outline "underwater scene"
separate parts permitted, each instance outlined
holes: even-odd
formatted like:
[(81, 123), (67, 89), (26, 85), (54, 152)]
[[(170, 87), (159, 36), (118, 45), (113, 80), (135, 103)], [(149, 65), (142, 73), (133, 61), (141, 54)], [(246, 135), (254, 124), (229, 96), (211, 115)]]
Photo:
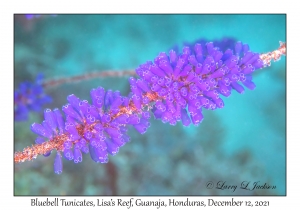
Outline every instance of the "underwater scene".
[[(286, 195), (286, 57), (282, 56), (280, 60), (263, 67), (258, 64), (254, 72), (245, 77), (241, 76), (246, 81), (243, 86), (231, 84), (229, 93), (218, 92), (219, 97), (209, 101), (213, 105), (199, 109), (186, 108), (177, 120), (175, 111), (164, 114), (161, 107), (167, 106), (171, 110), (171, 105), (161, 103), (160, 99), (166, 97), (160, 86), (147, 86), (145, 71), (151, 61), (164, 69), (165, 73), (156, 69), (157, 75), (171, 75), (175, 82), (170, 65), (176, 71), (180, 59), (172, 64), (176, 57), (196, 53), (193, 57), (196, 67), (186, 71), (210, 71), (205, 68), (205, 58), (200, 62), (198, 43), (202, 45), (203, 55), (214, 55), (214, 60), (220, 54), (225, 65), (230, 66), (230, 61), (223, 57), (233, 52), (245, 52), (249, 49), (257, 55), (276, 50), (280, 46), (279, 42), (286, 42), (286, 14), (250, 15), (180, 14), (176, 15), (108, 14), (104, 15), (28, 14), (15, 14), (14, 19), (14, 153), (35, 145), (45, 145), (46, 138), (41, 133), (50, 138), (57, 134), (45, 134), (47, 125), (53, 131), (46, 109), (52, 109), (57, 123), (57, 130), (73, 132), (72, 123), (76, 124), (83, 116), (75, 104), (77, 100), (96, 105), (101, 94), (106, 91), (102, 98), (105, 110), (109, 110), (113, 119), (131, 124), (116, 132), (104, 126), (105, 134), (103, 138), (112, 137), (112, 141), (97, 141), (106, 147), (105, 159), (97, 159), (97, 154), (102, 153), (86, 143), (91, 141), (87, 130), (75, 130), (75, 135), (84, 135), (84, 146), (79, 145), (79, 139), (73, 140), (74, 148), (67, 150), (58, 152), (54, 150), (27, 161), (14, 162), (14, 196), (33, 195), (95, 195), (99, 196), (124, 195), (166, 195), (177, 196), (226, 195), (230, 196), (241, 195)], [(118, 107), (122, 104), (124, 109), (125, 99), (130, 110), (138, 110), (139, 105), (143, 110), (138, 119), (120, 118)], [(55, 108), (59, 109), (62, 116), (66, 116), (66, 128), (60, 125)], [(195, 75), (186, 73), (182, 70), (179, 74), (187, 80), (196, 81)], [(149, 97), (150, 102), (138, 101), (138, 94)], [(200, 98), (213, 93), (195, 89), (195, 93), (201, 91)], [(117, 140), (121, 131), (123, 138), (118, 147), (114, 136)], [(93, 120), (87, 116), (85, 123), (92, 125)], [(181, 97), (189, 102), (182, 88)], [(70, 102), (77, 112), (67, 107)], [(159, 77), (149, 78), (149, 84)], [(104, 123), (106, 115), (102, 115), (100, 120)], [(167, 65), (164, 59), (170, 59), (171, 64)], [(218, 78), (224, 77), (222, 72), (218, 72)], [(131, 113), (128, 107), (123, 113)], [(144, 123), (142, 127), (133, 121)], [(146, 94), (155, 90), (157, 94)], [(164, 79), (167, 88), (169, 80)], [(197, 64), (203, 62), (203, 68)], [(214, 85), (220, 89), (221, 85)], [(193, 115), (193, 111), (199, 114)]]

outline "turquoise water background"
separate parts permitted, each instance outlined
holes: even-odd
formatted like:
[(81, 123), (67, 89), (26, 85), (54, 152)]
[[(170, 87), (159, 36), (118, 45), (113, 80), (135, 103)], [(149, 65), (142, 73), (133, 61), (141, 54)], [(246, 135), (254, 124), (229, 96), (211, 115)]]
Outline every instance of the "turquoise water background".
[[(214, 111), (204, 110), (204, 121), (197, 127), (183, 127), (181, 123), (172, 126), (153, 119), (147, 133), (142, 135), (131, 129), (129, 133), (132, 140), (121, 148), (116, 156), (110, 157), (109, 164), (97, 164), (90, 159), (89, 155), (83, 155), (83, 163), (75, 164), (64, 159), (64, 169), (62, 175), (55, 175), (53, 171), (53, 163), (55, 152), (48, 158), (41, 156), (33, 161), (14, 165), (14, 195), (286, 195), (286, 57), (279, 61), (266, 68), (254, 73), (253, 80), (257, 87), (254, 91), (247, 90), (241, 95), (233, 91), (229, 98), (223, 98), (226, 107)], [(59, 15), (55, 16), (45, 15), (29, 20), (23, 15), (14, 15), (14, 81), (15, 89), (23, 80), (33, 81), (37, 74), (42, 72), (47, 80), (84, 74), (89, 72), (109, 70), (118, 71), (133, 69), (148, 60), (152, 60), (162, 51), (168, 52), (171, 47), (178, 45), (182, 47), (184, 42), (193, 42), (198, 39), (214, 40), (230, 37), (248, 44), (253, 51), (262, 53), (277, 49), (280, 41), (286, 41), (286, 15)], [(130, 90), (128, 83), (128, 76), (111, 78), (96, 78), (91, 80), (67, 84), (47, 89), (46, 93), (53, 97), (53, 102), (43, 108), (54, 108), (67, 104), (66, 97), (73, 93), (81, 99), (90, 100), (89, 92), (93, 88), (101, 86), (106, 89), (119, 90), (126, 96)], [(43, 122), (43, 113), (32, 112), (27, 122), (14, 122), (14, 149), (18, 151), (33, 144), (36, 137), (30, 130), (30, 125), (34, 122)], [(276, 189), (261, 189), (249, 190), (239, 189), (243, 181), (276, 186)], [(222, 190), (216, 188), (218, 182), (226, 182), (226, 185), (238, 185), (238, 190), (226, 189)], [(214, 187), (208, 190), (207, 185), (210, 181), (214, 183)]]

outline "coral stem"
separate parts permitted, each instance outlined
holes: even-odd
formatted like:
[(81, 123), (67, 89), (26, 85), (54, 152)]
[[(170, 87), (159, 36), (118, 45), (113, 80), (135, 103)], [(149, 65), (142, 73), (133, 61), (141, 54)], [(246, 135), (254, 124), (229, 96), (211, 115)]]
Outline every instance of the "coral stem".
[(14, 157), (14, 162), (18, 163), (31, 160), (36, 158), (39, 155), (45, 154), (55, 149), (59, 151), (61, 151), (64, 149), (63, 144), (65, 141), (69, 139), (68, 135), (64, 134), (61, 135), (56, 137), (52, 139), (41, 144), (36, 144), (29, 147), (24, 148), (22, 152), (15, 152)]
[(286, 55), (286, 43), (280, 41), (279, 43), (280, 45), (278, 49), (271, 52), (265, 53), (260, 55), (260, 58), (263, 62), (265, 67), (271, 65), (271, 61), (273, 60), (276, 61), (280, 60), (280, 59), (282, 55)]
[(114, 70), (109, 70), (105, 71), (98, 71), (87, 73), (87, 74), (70, 77), (67, 77), (58, 79), (54, 79), (46, 81), (44, 81), (42, 85), (43, 85), (44, 88), (50, 88), (54, 87), (59, 86), (66, 83), (74, 83), (96, 78), (111, 77), (131, 76), (135, 75), (135, 71), (133, 70), (116, 71)]

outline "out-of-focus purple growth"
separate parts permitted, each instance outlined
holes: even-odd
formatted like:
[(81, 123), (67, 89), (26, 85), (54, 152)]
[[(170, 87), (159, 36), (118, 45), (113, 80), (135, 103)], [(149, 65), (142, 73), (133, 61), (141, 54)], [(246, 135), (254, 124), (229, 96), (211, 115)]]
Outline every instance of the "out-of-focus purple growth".
[(20, 84), (18, 89), (14, 91), (14, 117), (15, 121), (24, 121), (28, 119), (28, 115), (30, 111), (33, 111), (38, 112), (42, 110), (44, 104), (50, 103), (52, 102), (52, 98), (46, 94), (45, 95), (44, 90), (42, 84), (43, 75), (39, 74), (36, 79), (34, 83), (27, 81), (23, 82)]

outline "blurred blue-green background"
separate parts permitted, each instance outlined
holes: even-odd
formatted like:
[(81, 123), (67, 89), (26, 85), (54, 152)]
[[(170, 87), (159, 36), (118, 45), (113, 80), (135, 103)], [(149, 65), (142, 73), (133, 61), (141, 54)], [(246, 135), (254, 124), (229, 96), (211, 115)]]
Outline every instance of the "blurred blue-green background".
[[(245, 94), (240, 95), (235, 92), (228, 98), (224, 98), (225, 108), (213, 111), (204, 110), (204, 120), (199, 127), (183, 127), (181, 123), (171, 126), (158, 120), (151, 120), (151, 125), (146, 134), (140, 135), (134, 130), (130, 130), (131, 142), (122, 147), (116, 156), (111, 157), (108, 164), (95, 164), (88, 155), (84, 155), (82, 164), (75, 164), (64, 159), (64, 167), (62, 175), (55, 175), (53, 171), (53, 163), (55, 152), (48, 158), (41, 156), (33, 161), (15, 165), (14, 190), (15, 195), (286, 195), (286, 61), (284, 56), (279, 62), (274, 63), (269, 67), (254, 73), (253, 80), (257, 87), (254, 91), (246, 90)], [(286, 41), (286, 15), (62, 15), (44, 15), (30, 19), (23, 15), (14, 15), (14, 83), (15, 89), (24, 80), (33, 81), (38, 73), (43, 73), (46, 79), (53, 79), (79, 75), (94, 71), (112, 70), (117, 71), (133, 69), (148, 60), (153, 60), (159, 52), (168, 50), (175, 45), (181, 46), (185, 42), (192, 42), (201, 38), (213, 40), (231, 37), (249, 44), (251, 50), (262, 53), (277, 49), (280, 41)], [(107, 89), (120, 90), (124, 95), (129, 93), (128, 77), (118, 77), (114, 78), (96, 78), (91, 80), (49, 88), (45, 91), (54, 99), (52, 103), (44, 107), (53, 108), (66, 104), (66, 97), (73, 93), (82, 99), (90, 100), (89, 93), (92, 88), (102, 86)], [(30, 130), (30, 124), (43, 121), (43, 112), (29, 114), (28, 122), (14, 122), (14, 149), (18, 151), (33, 144), (36, 137)], [(235, 185), (240, 186), (242, 181), (266, 183), (277, 189), (256, 189), (252, 191), (240, 189), (233, 190), (207, 189), (206, 184), (210, 180), (216, 185), (218, 181), (226, 181), (226, 185)]]

